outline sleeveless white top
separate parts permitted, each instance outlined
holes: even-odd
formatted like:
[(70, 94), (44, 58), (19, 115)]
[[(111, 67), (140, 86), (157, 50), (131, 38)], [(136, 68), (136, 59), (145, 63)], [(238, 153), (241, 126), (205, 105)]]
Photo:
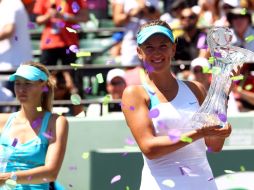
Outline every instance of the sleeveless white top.
[[(213, 179), (213, 175), (206, 156), (206, 146), (203, 138), (202, 138), (174, 152), (168, 154), (156, 159), (150, 160), (143, 154), (144, 164), (142, 174), (141, 185), (140, 190), (166, 190), (170, 189), (179, 190), (217, 190), (215, 182)], [(159, 103), (151, 108), (151, 110), (156, 109), (159, 111), (158, 117), (152, 119), (156, 136), (168, 136), (168, 134), (175, 134), (179, 132), (183, 133), (192, 130), (192, 129), (186, 127), (188, 122), (199, 107), (199, 103), (196, 97), (184, 82), (177, 80), (178, 84), (178, 92), (175, 98), (171, 102), (163, 103)], [(154, 99), (150, 93), (151, 105)]]

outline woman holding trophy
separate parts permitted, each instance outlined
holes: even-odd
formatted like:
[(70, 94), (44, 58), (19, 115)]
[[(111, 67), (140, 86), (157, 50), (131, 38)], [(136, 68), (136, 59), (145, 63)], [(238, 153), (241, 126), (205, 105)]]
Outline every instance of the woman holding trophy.
[(130, 86), (125, 89), (122, 99), (122, 108), (128, 125), (134, 137), (142, 152), (144, 161), (140, 190), (148, 190), (146, 189), (159, 190), (168, 189), (169, 184), (172, 189), (191, 189), (195, 190), (200, 189), (216, 190), (217, 188), (206, 155), (207, 150), (216, 152), (221, 151), (225, 140), (231, 133), (231, 127), (229, 123), (222, 127), (218, 125), (212, 126), (204, 126), (196, 129), (190, 127), (189, 123), (191, 118), (199, 108), (206, 96), (205, 90), (201, 84), (197, 82), (193, 82), (181, 81), (175, 78), (170, 69), (171, 61), (175, 54), (176, 46), (172, 31), (168, 24), (162, 21), (156, 20), (143, 25), (140, 29), (137, 35), (137, 40), (138, 46), (137, 50), (138, 56), (144, 64), (146, 71), (144, 76), (143, 85), (135, 86)]

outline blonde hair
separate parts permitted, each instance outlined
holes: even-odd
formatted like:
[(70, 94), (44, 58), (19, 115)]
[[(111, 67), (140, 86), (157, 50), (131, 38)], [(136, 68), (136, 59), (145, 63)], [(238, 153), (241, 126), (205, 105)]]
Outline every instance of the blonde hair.
[(52, 76), (51, 75), (49, 71), (46, 67), (46, 66), (40, 63), (30, 61), (22, 64), (23, 65), (28, 65), (33, 66), (39, 69), (44, 72), (45, 72), (48, 77), (48, 80), (46, 81), (46, 85), (48, 89), (42, 93), (42, 98), (41, 105), (42, 109), (51, 112), (52, 110), (52, 102), (54, 98), (54, 93), (55, 83)]

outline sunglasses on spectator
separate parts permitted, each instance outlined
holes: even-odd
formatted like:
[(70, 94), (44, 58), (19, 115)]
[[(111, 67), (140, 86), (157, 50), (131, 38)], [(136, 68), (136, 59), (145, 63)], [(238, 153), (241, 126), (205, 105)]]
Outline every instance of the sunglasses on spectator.
[(192, 15), (188, 16), (182, 16), (179, 18), (184, 19), (196, 19), (196, 15)]

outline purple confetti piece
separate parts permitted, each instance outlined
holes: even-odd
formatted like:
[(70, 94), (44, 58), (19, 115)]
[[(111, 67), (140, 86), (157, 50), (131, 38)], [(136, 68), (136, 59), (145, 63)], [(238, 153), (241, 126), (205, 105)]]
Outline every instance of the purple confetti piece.
[(111, 181), (111, 185), (112, 184), (120, 180), (121, 180), (121, 175), (116, 175), (118, 176), (113, 177)]
[(46, 86), (44, 86), (42, 90), (42, 92), (48, 92), (49, 90), (50, 89)]
[(210, 177), (209, 179), (208, 177), (208, 181), (210, 181), (214, 180), (214, 177)]
[(70, 50), (68, 49), (66, 49), (66, 53), (67, 55), (70, 54)]
[(133, 106), (131, 106), (129, 107), (131, 111), (134, 111), (135, 107)]
[(145, 62), (144, 63), (144, 68), (148, 71), (146, 72), (150, 73), (154, 71), (154, 68), (150, 65)]
[(78, 47), (76, 46), (78, 45), (71, 45), (69, 48), (69, 50), (73, 52), (74, 53), (78, 53), (79, 51)]
[(106, 61), (106, 65), (109, 65), (116, 64), (116, 61), (113, 59), (108, 60)]
[(52, 135), (49, 131), (49, 133), (43, 132), (43, 136), (47, 138), (48, 139), (53, 139)]
[(81, 26), (79, 24), (75, 24), (71, 26), (72, 29), (77, 30), (81, 29)]
[(63, 21), (60, 21), (56, 22), (57, 29), (58, 28), (64, 28), (65, 27), (65, 23)]
[(33, 129), (37, 128), (41, 123), (42, 122), (42, 118), (40, 117), (38, 118), (31, 123), (33, 124), (31, 124)]
[(202, 32), (199, 36), (197, 43), (197, 48), (199, 49), (203, 49), (203, 48), (205, 44), (206, 39), (206, 35), (203, 33)]
[(74, 1), (72, 4), (72, 9), (74, 13), (77, 13), (79, 11), (80, 7), (78, 3)]
[(125, 152), (121, 155), (123, 156), (127, 156), (128, 152)]
[(32, 178), (32, 176), (28, 176), (27, 179), (30, 181)]
[(49, 44), (51, 41), (50, 37), (49, 39), (48, 37), (45, 42), (47, 44)]
[(69, 169), (70, 171), (77, 170), (77, 166), (69, 166)]
[(191, 173), (191, 169), (188, 167), (185, 166), (181, 166), (179, 167), (182, 175), (189, 175)]
[(32, 22), (28, 22), (27, 26), (29, 30), (30, 29), (35, 29), (35, 24)]
[(222, 56), (220, 52), (214, 52), (214, 57), (216, 57), (221, 58)]
[(212, 148), (211, 147), (207, 147), (207, 152), (213, 152)]
[(62, 7), (60, 6), (59, 7), (58, 5), (57, 10), (59, 13), (62, 9)]
[(221, 121), (225, 123), (227, 120), (227, 116), (225, 114), (219, 113), (218, 112), (218, 117)]
[(153, 109), (149, 111), (149, 118), (155, 118), (159, 116), (160, 112), (158, 109)]
[(14, 37), (15, 41), (18, 41), (18, 37), (16, 36)]
[(84, 89), (85, 93), (87, 94), (91, 93), (92, 89), (92, 87), (88, 87)]
[(134, 139), (132, 137), (128, 137), (125, 139), (125, 143), (129, 145), (134, 145), (135, 143)]
[(15, 147), (17, 145), (18, 141), (17, 137), (16, 139), (15, 137), (14, 139), (11, 146)]
[(169, 137), (171, 141), (176, 142), (180, 139), (181, 133), (181, 131), (177, 129), (172, 129), (168, 131), (168, 137)]

